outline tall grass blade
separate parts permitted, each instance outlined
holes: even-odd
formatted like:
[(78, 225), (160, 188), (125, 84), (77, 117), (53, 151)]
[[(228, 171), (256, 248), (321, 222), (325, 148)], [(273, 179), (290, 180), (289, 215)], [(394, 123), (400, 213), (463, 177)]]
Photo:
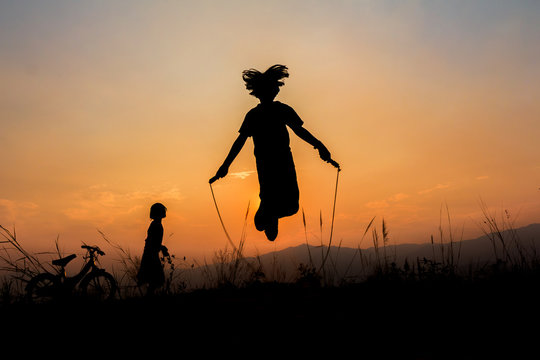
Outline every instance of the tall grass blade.
[(314, 266), (313, 259), (311, 253), (310, 247), (308, 242), (307, 231), (307, 227), (304, 209), (302, 207), (302, 217), (304, 229), (306, 244), (307, 247), (310, 264), (310, 268)]
[[(333, 233), (335, 214), (336, 205), (338, 189), (339, 177), (340, 170), (338, 167), (336, 178), (333, 206), (331, 224), (330, 234), (328, 248), (325, 256), (321, 264), (321, 269), (323, 268), (328, 257), (330, 252), (331, 248)], [(322, 226), (322, 216), (321, 218), (321, 228)]]

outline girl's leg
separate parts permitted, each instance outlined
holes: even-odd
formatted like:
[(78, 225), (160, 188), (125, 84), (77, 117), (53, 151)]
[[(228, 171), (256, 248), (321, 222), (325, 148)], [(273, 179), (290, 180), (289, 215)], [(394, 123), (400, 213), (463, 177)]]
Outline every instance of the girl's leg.
[(262, 202), (254, 217), (255, 228), (259, 231), (265, 231), (265, 234), (269, 241), (273, 241), (276, 239), (278, 232), (278, 217), (267, 209), (266, 203)]
[(277, 216), (273, 216), (268, 219), (268, 223), (264, 231), (266, 236), (268, 240), (273, 241), (275, 240), (278, 234), (278, 218)]
[(264, 231), (268, 223), (268, 220), (266, 215), (266, 211), (264, 210), (264, 206), (262, 202), (261, 203), (254, 217), (254, 222), (255, 226), (258, 231)]

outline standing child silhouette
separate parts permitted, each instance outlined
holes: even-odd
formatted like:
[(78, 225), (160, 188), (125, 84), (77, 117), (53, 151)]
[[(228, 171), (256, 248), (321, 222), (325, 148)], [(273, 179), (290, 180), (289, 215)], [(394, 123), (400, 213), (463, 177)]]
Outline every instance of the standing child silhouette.
[(337, 163), (333, 161), (327, 148), (307, 130), (303, 126), (303, 122), (292, 107), (274, 100), (284, 83), (282, 79), (289, 76), (287, 67), (283, 65), (273, 65), (263, 73), (255, 69), (245, 70), (243, 76), (247, 90), (261, 102), (247, 113), (239, 130), (239, 134), (232, 146), (228, 155), (214, 177), (210, 179), (210, 183), (227, 175), (229, 167), (244, 145), (248, 137), (253, 138), (257, 170), (260, 187), (260, 206), (254, 217), (255, 227), (260, 231), (264, 231), (269, 241), (273, 241), (278, 235), (278, 219), (296, 214), (299, 208), (299, 191), (294, 163), (289, 143), (289, 136), (287, 125), (298, 136), (318, 150), (321, 159), (339, 167)]
[(150, 218), (153, 220), (150, 225), (147, 231), (147, 237), (146, 239), (140, 267), (137, 277), (139, 286), (146, 284), (148, 284), (148, 295), (152, 295), (156, 289), (163, 285), (165, 278), (162, 264), (159, 255), (160, 250), (164, 255), (168, 255), (168, 251), (166, 247), (162, 245), (163, 233), (162, 218), (166, 218), (166, 207), (160, 203), (156, 203), (151, 206), (150, 213)]

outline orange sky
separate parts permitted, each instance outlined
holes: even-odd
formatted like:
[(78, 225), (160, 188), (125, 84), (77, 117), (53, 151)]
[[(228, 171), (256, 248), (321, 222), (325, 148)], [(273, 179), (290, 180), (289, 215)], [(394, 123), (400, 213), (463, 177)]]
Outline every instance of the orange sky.
[[(441, 206), (448, 206), (456, 232), (467, 238), (480, 234), (480, 198), (497, 214), (507, 209), (518, 226), (539, 221), (540, 207), (540, 100), (540, 42), (540, 4), (533, 1), (496, 2), (392, 1), (274, 1), (265, 3), (245, 1), (141, 2), (133, 1), (89, 2), (40, 1), (0, 3), (0, 144), (0, 225), (15, 229), (22, 244), (35, 251), (52, 249), (57, 235), (65, 251), (77, 250), (82, 241), (106, 246), (96, 229), (135, 253), (142, 251), (151, 203), (161, 200), (168, 208), (164, 242), (176, 255), (210, 259), (214, 251), (227, 245), (211, 199), (208, 181), (225, 158), (246, 112), (258, 103), (244, 88), (241, 71), (253, 67), (262, 70), (278, 62), (287, 65), (291, 74), (277, 99), (292, 106), (304, 121), (307, 129), (322, 140), (342, 166), (333, 240), (355, 247), (371, 217), (387, 221), (393, 243), (423, 242), (438, 231)], [(252, 216), (259, 200), (252, 143), (250, 139), (225, 178), (213, 186), (231, 237), (239, 239), (248, 202), (252, 209), (248, 224), (246, 252), (263, 252), (305, 243), (301, 214), (282, 220), (278, 239), (272, 244), (253, 228)], [(293, 137), (291, 141), (301, 192), (301, 206), (306, 212), (309, 242), (319, 244), (319, 212), (323, 215), (323, 239), (327, 242), (336, 172), (308, 145)]]

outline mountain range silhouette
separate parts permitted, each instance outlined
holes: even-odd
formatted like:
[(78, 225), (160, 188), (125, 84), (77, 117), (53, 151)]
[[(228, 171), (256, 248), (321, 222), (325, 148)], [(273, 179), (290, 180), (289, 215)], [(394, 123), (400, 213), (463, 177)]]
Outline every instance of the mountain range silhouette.
[[(400, 268), (406, 261), (411, 265), (420, 260), (427, 259), (433, 262), (444, 264), (451, 263), (458, 268), (465, 269), (469, 267), (480, 268), (498, 260), (516, 259), (522, 256), (530, 260), (540, 254), (540, 224), (531, 224), (523, 227), (488, 234), (472, 239), (449, 242), (439, 242), (435, 239), (431, 242), (415, 244), (410, 243), (402, 244), (389, 244), (383, 245), (381, 239), (378, 245), (362, 249), (347, 247), (330, 246), (330, 251), (327, 246), (317, 246), (304, 244), (244, 259), (249, 262), (261, 265), (262, 270), (267, 273), (282, 273), (282, 280), (293, 281), (298, 277), (298, 269), (301, 264), (319, 268), (325, 255), (329, 250), (329, 257), (324, 267), (329, 269), (338, 277), (360, 278), (364, 275), (370, 275), (377, 264), (394, 264)], [(191, 278), (196, 281), (201, 275), (201, 271), (212, 272), (224, 264), (211, 264), (192, 269)], [(368, 233), (364, 241), (366, 245), (371, 240)]]

